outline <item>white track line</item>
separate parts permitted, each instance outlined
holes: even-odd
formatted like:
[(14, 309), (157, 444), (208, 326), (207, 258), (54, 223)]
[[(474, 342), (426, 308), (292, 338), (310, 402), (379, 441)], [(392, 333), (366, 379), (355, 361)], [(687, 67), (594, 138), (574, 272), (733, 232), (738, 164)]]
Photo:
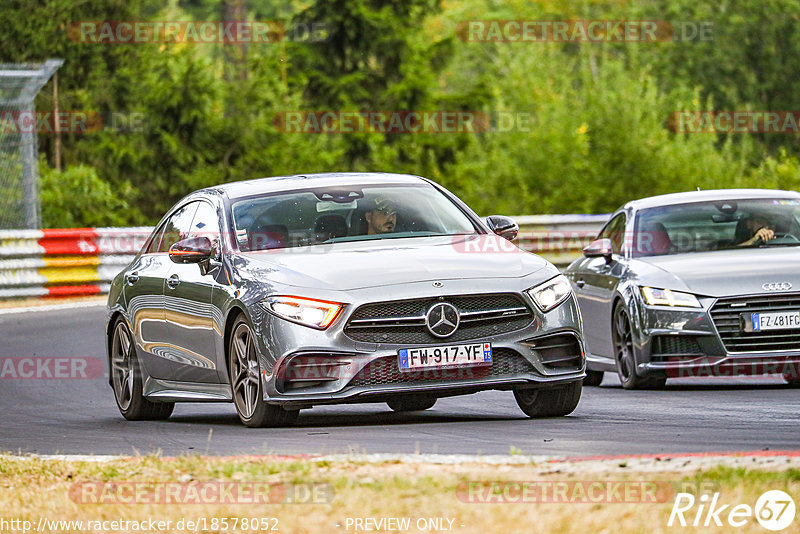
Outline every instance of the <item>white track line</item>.
[[(761, 456), (756, 453), (713, 454), (706, 456), (666, 455), (662, 458), (644, 457), (593, 459), (566, 458), (562, 456), (492, 455), (390, 454), (353, 454), (327, 455), (292, 458), (278, 455), (273, 458), (277, 461), (294, 461), (371, 464), (380, 465), (388, 462), (392, 464), (443, 465), (455, 466), (459, 465), (526, 466), (541, 470), (545, 474), (559, 473), (598, 474), (629, 472), (649, 473), (664, 472), (678, 472), (689, 473), (722, 466), (734, 468), (784, 470), (791, 468), (800, 469), (800, 458), (794, 450), (783, 455), (779, 453), (774, 456)], [(16, 455), (0, 453), (0, 457), (21, 460), (30, 460), (103, 463), (112, 461), (137, 459), (135, 456), (99, 455)], [(270, 455), (260, 456), (219, 456), (220, 461), (270, 461)]]
[(133, 458), (131, 457), (112, 455), (61, 455), (57, 454), (51, 455), (41, 455), (37, 454), (25, 455), (8, 455), (0, 454), (0, 457), (10, 458), (17, 460), (32, 460), (55, 461), (93, 462), (106, 462)]

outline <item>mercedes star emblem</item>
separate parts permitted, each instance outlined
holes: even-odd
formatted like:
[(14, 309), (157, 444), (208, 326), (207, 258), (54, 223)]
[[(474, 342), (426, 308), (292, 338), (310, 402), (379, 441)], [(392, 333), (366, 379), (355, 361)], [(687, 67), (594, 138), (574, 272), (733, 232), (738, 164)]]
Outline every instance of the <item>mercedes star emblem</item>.
[(426, 322), (428, 330), (436, 337), (443, 338), (451, 336), (458, 328), (460, 321), (460, 317), (457, 309), (452, 304), (446, 303), (439, 303), (430, 308), (426, 316)]

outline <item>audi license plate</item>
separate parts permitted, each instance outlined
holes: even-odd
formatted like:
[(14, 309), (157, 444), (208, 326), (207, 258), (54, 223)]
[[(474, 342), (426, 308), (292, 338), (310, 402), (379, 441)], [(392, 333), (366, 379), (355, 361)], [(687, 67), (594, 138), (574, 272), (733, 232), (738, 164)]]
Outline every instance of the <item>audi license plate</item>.
[(492, 365), (492, 351), (490, 343), (478, 343), (478, 344), (443, 346), (400, 349), (398, 353), (400, 370), (412, 370), (428, 368), (455, 367), (477, 365)]
[(773, 330), (796, 329), (800, 328), (800, 311), (784, 312), (756, 313), (750, 314), (750, 321), (745, 320), (745, 331), (752, 332), (757, 332), (769, 330)]

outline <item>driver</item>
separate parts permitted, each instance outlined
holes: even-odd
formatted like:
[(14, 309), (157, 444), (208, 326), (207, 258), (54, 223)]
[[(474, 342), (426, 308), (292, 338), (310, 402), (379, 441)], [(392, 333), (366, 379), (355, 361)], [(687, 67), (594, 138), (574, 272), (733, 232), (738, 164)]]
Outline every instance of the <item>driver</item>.
[(763, 215), (754, 213), (747, 217), (744, 221), (747, 232), (751, 237), (742, 242), (738, 243), (737, 246), (742, 247), (747, 247), (756, 246), (760, 244), (768, 242), (775, 238), (775, 234), (774, 230), (771, 226), (769, 219)]
[(373, 205), (370, 210), (366, 211), (364, 215), (367, 225), (368, 235), (391, 233), (395, 231), (397, 220), (397, 213), (396, 204), (388, 198), (384, 196), (378, 196), (375, 200)]

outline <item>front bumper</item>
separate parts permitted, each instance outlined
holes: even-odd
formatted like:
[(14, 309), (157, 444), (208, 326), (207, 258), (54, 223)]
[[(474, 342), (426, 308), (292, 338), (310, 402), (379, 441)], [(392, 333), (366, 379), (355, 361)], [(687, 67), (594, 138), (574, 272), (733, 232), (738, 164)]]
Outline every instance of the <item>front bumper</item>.
[(670, 378), (707, 377), (734, 377), (770, 374), (783, 374), (796, 377), (800, 368), (800, 355), (785, 355), (763, 354), (755, 354), (708, 357), (704, 356), (689, 360), (666, 362), (649, 362), (637, 364), (640, 374), (660, 374)]
[[(441, 397), (471, 393), (484, 390), (549, 387), (581, 380), (585, 377), (585, 357), (580, 316), (573, 297), (544, 314), (522, 293), (526, 282), (520, 281), (519, 293), (534, 314), (529, 326), (508, 333), (455, 342), (441, 341), (439, 345), (458, 345), (474, 343), (491, 343), (495, 357), (492, 371), (482, 366), (433, 371), (415, 371), (414, 380), (398, 369), (398, 349), (436, 344), (408, 345), (358, 342), (345, 335), (344, 328), (351, 313), (361, 304), (387, 300), (385, 290), (364, 290), (356, 294), (341, 317), (328, 330), (319, 331), (286, 321), (266, 312), (252, 318), (258, 338), (264, 398), (267, 402), (297, 407), (352, 402), (380, 402), (397, 395), (408, 394), (423, 394)], [(572, 336), (578, 352), (574, 365), (553, 367), (536, 343), (554, 336)], [(452, 295), (509, 292), (508, 281), (487, 281), (478, 292), (466, 283), (462, 289), (454, 282), (447, 288)], [(401, 298), (430, 297), (430, 284), (419, 283), (419, 287), (405, 287)], [(298, 377), (287, 369), (300, 358), (305, 358), (300, 365), (305, 375)], [(503, 355), (506, 366), (502, 372), (498, 365), (498, 355)]]
[(679, 310), (655, 306), (646, 306), (640, 303), (639, 322), (637, 330), (637, 371), (639, 375), (661, 375), (669, 378), (692, 377), (728, 377), (773, 374), (795, 374), (800, 368), (800, 343), (797, 349), (737, 352), (727, 350), (710, 311), (718, 301), (712, 298), (701, 298), (703, 308), (694, 310), (684, 309)]

